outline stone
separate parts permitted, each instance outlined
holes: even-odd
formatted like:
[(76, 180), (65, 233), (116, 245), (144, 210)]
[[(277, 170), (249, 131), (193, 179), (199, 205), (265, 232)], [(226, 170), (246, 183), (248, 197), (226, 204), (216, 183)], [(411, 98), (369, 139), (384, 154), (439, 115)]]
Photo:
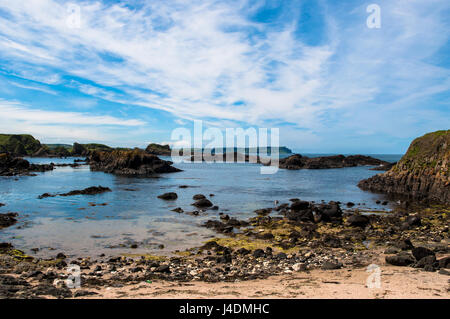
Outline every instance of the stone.
[(169, 192), (158, 196), (158, 198), (165, 200), (175, 200), (179, 197), (178, 196), (175, 192)]
[(423, 258), (427, 256), (435, 256), (434, 252), (427, 248), (423, 247), (417, 247), (412, 249), (412, 253), (416, 260), (419, 261)]
[(339, 269), (343, 267), (343, 264), (339, 262), (337, 262), (325, 261), (322, 266), (321, 269), (324, 270), (334, 270)]
[(367, 226), (369, 224), (370, 220), (367, 216), (363, 215), (350, 215), (352, 216), (348, 217), (347, 222), (350, 226), (360, 227), (363, 228)]
[(398, 255), (390, 256), (386, 256), (385, 261), (389, 264), (396, 266), (406, 266), (410, 265), (414, 263), (414, 257), (408, 254), (396, 254)]

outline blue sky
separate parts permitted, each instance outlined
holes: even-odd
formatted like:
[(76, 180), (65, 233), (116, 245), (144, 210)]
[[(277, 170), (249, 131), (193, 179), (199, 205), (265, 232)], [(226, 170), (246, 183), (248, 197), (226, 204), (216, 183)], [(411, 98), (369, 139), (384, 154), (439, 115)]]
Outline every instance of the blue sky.
[[(114, 1), (0, 0), (0, 131), (7, 133), (30, 133), (46, 143), (99, 142), (117, 146), (144, 146), (150, 142), (169, 142), (172, 130), (178, 127), (192, 128), (192, 120), (204, 120), (204, 127), (276, 127), (280, 129), (280, 143), (300, 152), (339, 153), (403, 153), (412, 139), (430, 131), (450, 128), (450, 2), (446, 0), (352, 1), (298, 1), (190, 0)], [(375, 2), (381, 9), (381, 29), (368, 28), (366, 7)], [(80, 7), (80, 25), (72, 20), (74, 4)]]

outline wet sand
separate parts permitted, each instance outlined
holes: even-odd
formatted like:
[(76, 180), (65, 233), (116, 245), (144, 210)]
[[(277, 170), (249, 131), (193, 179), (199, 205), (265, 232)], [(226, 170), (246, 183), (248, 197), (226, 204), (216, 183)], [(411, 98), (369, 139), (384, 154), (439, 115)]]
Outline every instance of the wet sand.
[(385, 265), (381, 267), (381, 288), (368, 288), (365, 283), (369, 275), (365, 268), (357, 269), (344, 269), (328, 271), (322, 270), (315, 270), (271, 277), (267, 279), (260, 280), (244, 281), (233, 283), (211, 283), (199, 282), (181, 283), (161, 281), (145, 282), (120, 288), (107, 287), (96, 291), (100, 293), (90, 298), (135, 298), (139, 299), (152, 298), (210, 299), (225, 298), (281, 298), (320, 299), (324, 298), (343, 299), (392, 299), (403, 298), (414, 299), (419, 298), (450, 299), (450, 277), (434, 272), (428, 272), (418, 269)]

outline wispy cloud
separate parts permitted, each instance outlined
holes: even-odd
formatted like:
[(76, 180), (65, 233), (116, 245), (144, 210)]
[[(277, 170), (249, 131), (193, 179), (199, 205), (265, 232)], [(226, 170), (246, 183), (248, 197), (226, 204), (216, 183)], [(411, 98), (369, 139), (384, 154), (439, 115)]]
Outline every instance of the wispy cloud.
[[(297, 133), (298, 144), (317, 145), (317, 141), (330, 145), (329, 138), (339, 139), (335, 145), (342, 146), (352, 141), (348, 136), (360, 132), (362, 137), (391, 134), (400, 138), (448, 125), (448, 109), (433, 100), (434, 96), (448, 92), (450, 74), (448, 62), (436, 61), (435, 57), (449, 42), (449, 2), (444, 0), (378, 1), (382, 11), (382, 29), (366, 28), (366, 6), (356, 1), (337, 6), (334, 1), (318, 1), (312, 12), (308, 12), (309, 1), (183, 1), (135, 1), (131, 2), (79, 1), (81, 9), (81, 28), (70, 28), (67, 24), (67, 1), (45, 0), (13, 1), (0, 0), (0, 9), (7, 14), (0, 14), (0, 63), (7, 72), (25, 78), (78, 89), (82, 93), (116, 103), (166, 111), (172, 114), (177, 121), (201, 118), (220, 125), (239, 123), (262, 125), (273, 123), (288, 125), (286, 139), (291, 141)], [(138, 124), (132, 120), (94, 117), (99, 120), (120, 125)], [(322, 28), (317, 29), (301, 19), (309, 14), (316, 14)], [(69, 121), (73, 114), (68, 116), (60, 113), (48, 116)], [(428, 111), (427, 121), (420, 120), (425, 105)], [(267, 7), (269, 18), (263, 17)]]
[(137, 126), (144, 125), (145, 122), (138, 120), (125, 120), (109, 116), (95, 116), (90, 114), (86, 114), (73, 112), (64, 112), (50, 111), (28, 108), (17, 103), (0, 100), (0, 117), (3, 121), (14, 120), (31, 122), (37, 124), (65, 124), (88, 125), (109, 125), (132, 126)]

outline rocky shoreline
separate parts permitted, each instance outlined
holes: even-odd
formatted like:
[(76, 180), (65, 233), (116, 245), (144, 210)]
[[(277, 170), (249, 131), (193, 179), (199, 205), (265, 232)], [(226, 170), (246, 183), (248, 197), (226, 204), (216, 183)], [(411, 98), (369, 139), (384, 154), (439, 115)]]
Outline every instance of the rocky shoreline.
[(346, 156), (342, 155), (326, 156), (310, 158), (299, 154), (295, 154), (286, 158), (280, 159), (279, 164), (279, 168), (286, 169), (294, 170), (303, 169), (324, 169), (339, 168), (361, 166), (376, 166), (383, 167), (390, 164), (390, 163), (369, 156), (359, 155), (354, 155)]
[(50, 171), (54, 169), (54, 164), (31, 164), (26, 160), (22, 158), (14, 157), (7, 153), (2, 153), (0, 156), (0, 176), (7, 176), (28, 175), (32, 175), (37, 172), (41, 172)]
[(407, 152), (398, 163), (385, 173), (376, 175), (370, 178), (360, 181), (358, 185), (361, 189), (387, 194), (393, 197), (403, 197), (411, 200), (432, 203), (450, 204), (450, 130), (445, 131), (439, 131), (427, 134), (414, 140), (409, 147)]
[[(318, 204), (294, 199), (289, 203), (280, 204), (276, 207), (257, 210), (254, 217), (244, 221), (219, 213), (216, 219), (208, 221), (204, 226), (214, 228), (220, 235), (200, 246), (181, 252), (176, 252), (171, 256), (135, 255), (108, 256), (104, 255), (75, 258), (69, 258), (62, 252), (49, 259), (34, 258), (6, 243), (0, 243), (0, 298), (74, 298), (94, 295), (107, 287), (122, 287), (159, 280), (175, 282), (235, 282), (245, 280), (263, 279), (275, 275), (306, 272), (316, 269), (331, 271), (339, 269), (358, 269), (366, 267), (379, 257), (381, 252), (387, 255), (385, 263), (401, 267), (411, 267), (429, 272), (437, 271), (444, 276), (450, 274), (449, 219), (450, 209), (446, 207), (398, 209), (383, 215), (377, 214), (361, 215), (357, 209), (344, 212), (336, 202)], [(69, 264), (80, 266), (82, 289), (70, 290), (62, 282), (69, 277), (66, 269)]]

